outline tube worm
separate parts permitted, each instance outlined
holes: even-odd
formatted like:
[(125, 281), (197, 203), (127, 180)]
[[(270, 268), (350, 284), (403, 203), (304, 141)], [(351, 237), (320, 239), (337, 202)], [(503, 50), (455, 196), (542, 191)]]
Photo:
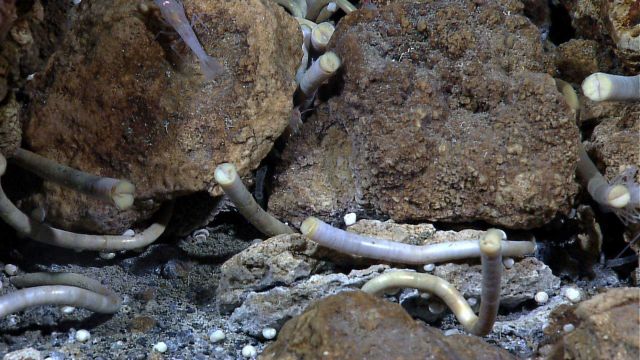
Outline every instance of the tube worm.
[(253, 225), (260, 231), (266, 235), (271, 236), (290, 233), (295, 233), (295, 231), (275, 218), (260, 207), (246, 188), (237, 173), (235, 166), (229, 163), (223, 163), (217, 167), (214, 173), (215, 180), (222, 188), (225, 193), (235, 205), (239, 212)]
[(414, 288), (434, 294), (444, 301), (467, 331), (475, 335), (482, 336), (487, 335), (491, 330), (495, 322), (499, 306), (501, 273), (502, 273), (501, 255), (501, 245), (504, 233), (498, 230), (493, 229), (488, 231), (480, 242), (480, 247), (482, 266), (482, 288), (479, 315), (475, 315), (469, 304), (453, 285), (443, 279), (433, 275), (404, 271), (388, 272), (369, 281), (362, 287), (362, 291), (376, 295), (380, 295), (391, 289), (404, 288)]
[(334, 75), (341, 65), (341, 62), (338, 56), (332, 52), (327, 52), (319, 57), (305, 73), (300, 82), (299, 87), (303, 94), (307, 97), (312, 97), (315, 92), (322, 83), (330, 78)]
[(640, 75), (632, 76), (624, 76), (601, 73), (594, 73), (585, 78), (582, 84), (582, 89), (585, 96), (594, 101), (615, 101), (640, 100)]
[[(398, 263), (411, 264), (422, 264), (437, 263), (468, 258), (481, 257), (481, 250), (478, 240), (470, 240), (419, 246), (400, 243), (392, 241), (364, 236), (344, 231), (331, 226), (314, 217), (309, 217), (302, 224), (300, 230), (307, 237), (323, 246), (348, 254)], [(502, 255), (512, 257), (518, 257), (534, 253), (536, 246), (534, 242), (524, 241), (502, 241)]]
[(19, 166), (35, 174), (44, 179), (88, 195), (106, 202), (111, 203), (121, 210), (125, 210), (133, 205), (135, 187), (130, 181), (92, 175), (58, 163), (27, 150), (18, 148), (11, 160)]
[(97, 281), (78, 274), (70, 273), (34, 273), (25, 275), (12, 277), (9, 281), (17, 287), (28, 287), (0, 297), (0, 318), (33, 306), (50, 305), (62, 305), (86, 308), (95, 312), (111, 314), (118, 311), (122, 302), (117, 294), (104, 286)]

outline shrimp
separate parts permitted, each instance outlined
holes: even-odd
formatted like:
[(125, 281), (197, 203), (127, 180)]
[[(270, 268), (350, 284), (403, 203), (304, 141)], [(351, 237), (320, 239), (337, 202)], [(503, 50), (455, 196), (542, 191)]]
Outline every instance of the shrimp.
[(199, 60), (201, 68), (207, 80), (211, 80), (218, 76), (223, 70), (223, 66), (216, 58), (212, 57), (207, 54), (197, 38), (185, 14), (184, 8), (180, 2), (176, 0), (154, 0), (155, 4), (159, 7), (163, 17), (178, 33), (183, 40), (191, 49)]

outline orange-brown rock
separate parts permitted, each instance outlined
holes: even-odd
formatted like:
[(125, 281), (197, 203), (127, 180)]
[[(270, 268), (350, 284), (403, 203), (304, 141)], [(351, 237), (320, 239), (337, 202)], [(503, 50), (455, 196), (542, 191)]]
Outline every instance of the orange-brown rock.
[(298, 24), (271, 0), (222, 1), (184, 0), (184, 7), (206, 52), (220, 60), (224, 67), (223, 74), (209, 82), (202, 76), (197, 58), (164, 21), (153, 3), (120, 0), (103, 2), (82, 2), (77, 9), (78, 14), (62, 44), (43, 74), (38, 76), (25, 129), (25, 139), (28, 147), (39, 154), (81, 170), (99, 175), (129, 179), (136, 185), (136, 204), (131, 210), (120, 212), (109, 206), (46, 182), (40, 194), (26, 202), (24, 207), (44, 206), (49, 222), (65, 228), (103, 233), (117, 233), (150, 216), (162, 201), (184, 194), (205, 190), (217, 196), (221, 192), (214, 186), (213, 171), (220, 162), (233, 162), (243, 176), (256, 167), (288, 124), (292, 94), (295, 89), (294, 74), (301, 55)]
[[(554, 359), (608, 359), (612, 360), (635, 359), (640, 358), (640, 319), (638, 315), (640, 311), (640, 288), (618, 288), (609, 290), (581, 303), (575, 307), (570, 309), (563, 307), (559, 308), (552, 313), (555, 319), (545, 331), (547, 335), (560, 338), (549, 358)], [(562, 329), (569, 323), (576, 329), (568, 332)]]
[(309, 215), (319, 215), (328, 221), (338, 221), (345, 212), (354, 210), (387, 215), (399, 222), (439, 221), (454, 222), (484, 221), (505, 227), (528, 228), (542, 225), (560, 213), (566, 213), (577, 188), (574, 179), (579, 134), (566, 103), (556, 88), (552, 77), (553, 61), (543, 50), (538, 28), (522, 15), (522, 5), (516, 1), (441, 1), (419, 3), (400, 2), (370, 10), (353, 12), (341, 20), (329, 45), (343, 60), (342, 77), (335, 85), (339, 95), (331, 98), (302, 129), (301, 139), (294, 139), (285, 151), (269, 207), (282, 218), (296, 224)]
[(304, 359), (335, 359), (406, 360), (427, 358), (436, 360), (453, 359), (515, 359), (508, 352), (488, 344), (476, 337), (459, 335), (445, 337), (441, 331), (424, 325), (414, 320), (398, 305), (359, 291), (341, 293), (321, 300), (310, 305), (304, 313), (288, 321), (281, 330), (277, 341), (266, 348), (259, 358), (264, 360), (273, 359), (283, 360)]

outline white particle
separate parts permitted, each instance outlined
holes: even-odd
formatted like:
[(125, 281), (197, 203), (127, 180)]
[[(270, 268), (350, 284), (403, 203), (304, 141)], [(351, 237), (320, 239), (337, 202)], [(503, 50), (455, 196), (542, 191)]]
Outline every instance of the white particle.
[(570, 288), (566, 288), (564, 292), (564, 296), (570, 301), (574, 303), (578, 303), (581, 299), (581, 295), (579, 290), (573, 287), (568, 287)]
[(116, 254), (112, 252), (100, 252), (99, 255), (100, 258), (106, 260), (110, 260), (114, 258), (115, 258)]
[(443, 332), (444, 336), (448, 336), (455, 335), (461, 333), (456, 329), (448, 329)]
[(80, 342), (87, 342), (90, 338), (90, 332), (86, 330), (82, 329), (80, 330), (78, 330), (75, 335), (75, 339)]
[(257, 355), (257, 351), (255, 347), (251, 345), (247, 345), (242, 348), (242, 353), (243, 357), (247, 358), (251, 358), (256, 356)]
[(34, 79), (35, 75), (35, 73), (31, 73), (33, 74), (29, 74), (26, 78), (27, 81), (32, 81)]
[(10, 264), (6, 264), (4, 268), (5, 273), (10, 276), (13, 276), (17, 274), (18, 272), (18, 268), (16, 265)]
[(563, 327), (563, 331), (567, 333), (572, 331), (576, 328), (575, 327), (573, 324), (569, 323), (570, 324), (565, 324)]
[(430, 272), (434, 271), (435, 267), (435, 264), (431, 263), (423, 266), (424, 271), (426, 272)]
[(503, 264), (506, 269), (511, 269), (514, 265), (515, 262), (513, 258), (508, 257), (503, 259)]
[(265, 328), (262, 330), (262, 334), (265, 339), (270, 340), (276, 337), (277, 333), (276, 329), (268, 327), (269, 328)]
[(121, 235), (124, 236), (135, 236), (135, 234), (134, 230), (130, 229), (128, 229)]
[(70, 314), (74, 312), (75, 311), (75, 307), (69, 306), (63, 306), (61, 309), (61, 311), (65, 314)]
[(160, 353), (163, 353), (167, 351), (167, 346), (165, 342), (160, 341), (153, 346), (153, 350)]
[(209, 339), (210, 341), (215, 343), (221, 341), (225, 339), (225, 333), (221, 330), (216, 330), (212, 332), (211, 332), (209, 336)]
[(478, 300), (474, 297), (471, 297), (467, 299), (467, 301), (469, 305), (469, 306), (473, 307), (477, 305), (478, 304)]
[(539, 304), (545, 304), (549, 299), (549, 297), (547, 293), (543, 291), (539, 291), (541, 292), (536, 293), (534, 297), (535, 301)]
[(355, 213), (349, 213), (345, 215), (344, 216), (344, 221), (346, 226), (350, 226), (356, 223), (357, 217)]
[(78, 5), (80, 4), (82, 0), (72, 0), (73, 4), (77, 6)]

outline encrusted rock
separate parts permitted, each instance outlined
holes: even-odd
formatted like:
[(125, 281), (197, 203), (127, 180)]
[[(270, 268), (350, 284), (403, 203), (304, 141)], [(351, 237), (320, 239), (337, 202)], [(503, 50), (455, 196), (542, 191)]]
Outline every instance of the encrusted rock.
[(26, 348), (12, 352), (4, 355), (3, 360), (39, 360), (43, 359), (43, 358), (39, 351), (33, 348)]
[(300, 314), (314, 300), (348, 290), (358, 289), (366, 282), (376, 276), (388, 266), (376, 265), (367, 269), (361, 270), (354, 270), (347, 274), (314, 275), (287, 287), (278, 286), (262, 292), (252, 292), (248, 293), (242, 305), (234, 310), (229, 319), (230, 323), (244, 332), (253, 336), (260, 336), (262, 330), (266, 327), (272, 327), (278, 329), (289, 319)]
[(164, 21), (155, 7), (140, 7), (138, 2), (119, 0), (104, 2), (83, 2), (77, 7), (78, 15), (44, 73), (37, 78), (25, 129), (26, 145), (39, 154), (75, 168), (99, 175), (130, 179), (136, 186), (136, 203), (131, 210), (121, 212), (110, 206), (46, 182), (40, 195), (25, 203), (24, 208), (40, 205), (46, 208), (48, 221), (65, 228), (103, 233), (120, 233), (136, 222), (149, 218), (164, 200), (189, 193), (207, 191), (214, 195), (221, 194), (213, 179), (214, 168), (221, 162), (234, 162), (243, 177), (257, 166), (287, 125), (295, 83), (294, 76), (301, 55), (298, 24), (272, 1), (254, 0), (219, 2), (197, 0), (183, 1), (187, 16), (193, 21), (194, 30), (207, 53), (219, 59), (224, 65), (224, 72), (212, 82), (202, 76), (198, 60)]
[(572, 20), (572, 25), (576, 30), (577, 35), (584, 38), (594, 39), (604, 44), (610, 44), (618, 56), (632, 72), (640, 70), (640, 3), (636, 1), (620, 0), (603, 1), (599, 0), (560, 0), (559, 2), (567, 9)]
[[(609, 359), (613, 360), (636, 359), (640, 357), (640, 319), (638, 315), (640, 308), (640, 288), (617, 288), (598, 295), (572, 308), (558, 308), (554, 313), (555, 321), (544, 331), (548, 335), (561, 338), (556, 345), (551, 358), (574, 359)], [(572, 332), (561, 331), (568, 324), (572, 324), (575, 328)]]
[(549, 75), (553, 68), (551, 60), (543, 51), (538, 30), (522, 13), (520, 2), (498, 1), (472, 2), (457, 1), (401, 2), (371, 10), (353, 12), (340, 21), (329, 45), (343, 61), (339, 95), (330, 99), (302, 129), (300, 136), (284, 150), (284, 160), (276, 174), (276, 186), (268, 207), (280, 217), (296, 225), (307, 215), (320, 215), (323, 219), (336, 222), (345, 211), (382, 213), (399, 222), (436, 221), (458, 222), (481, 221), (512, 228), (528, 228), (542, 225), (558, 214), (566, 212), (577, 187), (574, 181), (574, 171), (577, 155), (578, 129), (570, 119), (570, 110)]
[(6, 104), (0, 105), (0, 153), (7, 157), (11, 156), (20, 145), (22, 136), (21, 124), (19, 118), (19, 111), (20, 105), (12, 95)]
[[(618, 111), (602, 121), (595, 127), (589, 141), (586, 145), (587, 150), (596, 164), (600, 166), (604, 175), (610, 180), (619, 175), (630, 166), (640, 167), (640, 155), (638, 148), (640, 129), (640, 104), (629, 105), (621, 104), (617, 106), (613, 105)], [(635, 179), (640, 181), (640, 175)]]
[(560, 73), (559, 77), (567, 81), (579, 84), (588, 76), (596, 72), (609, 72), (612, 66), (610, 56), (602, 47), (599, 43), (593, 40), (581, 39), (572, 39), (559, 45), (557, 49), (556, 60), (556, 65)]
[(317, 245), (299, 234), (287, 234), (277, 236), (250, 247), (234, 256), (223, 264), (220, 270), (221, 274), (220, 283), (218, 290), (218, 302), (223, 310), (230, 310), (240, 305), (251, 291), (262, 291), (276, 286), (291, 285), (297, 280), (310, 277), (319, 261), (310, 257), (317, 250)]
[(303, 314), (287, 322), (280, 332), (277, 341), (264, 350), (261, 359), (373, 359), (449, 359), (514, 359), (508, 352), (488, 344), (476, 337), (457, 335), (446, 337), (439, 330), (425, 326), (415, 321), (399, 306), (355, 290), (328, 297), (309, 306)]

